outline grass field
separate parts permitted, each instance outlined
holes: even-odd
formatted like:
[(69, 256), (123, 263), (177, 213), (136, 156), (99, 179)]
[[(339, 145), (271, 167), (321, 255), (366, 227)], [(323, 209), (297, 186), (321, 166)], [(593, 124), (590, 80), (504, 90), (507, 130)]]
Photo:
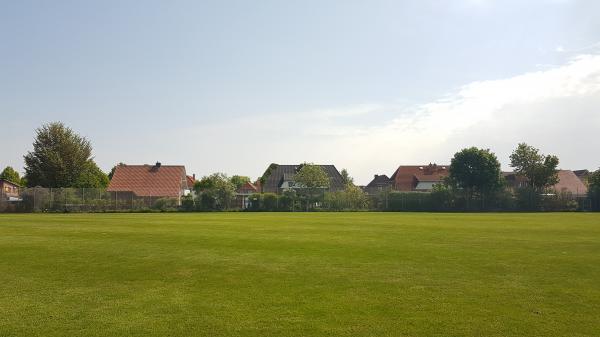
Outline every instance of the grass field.
[(279, 214), (217, 213), (213, 214), (132, 214), (0, 215), (0, 336), (378, 336), (600, 336), (600, 214), (481, 214), (347, 213)]

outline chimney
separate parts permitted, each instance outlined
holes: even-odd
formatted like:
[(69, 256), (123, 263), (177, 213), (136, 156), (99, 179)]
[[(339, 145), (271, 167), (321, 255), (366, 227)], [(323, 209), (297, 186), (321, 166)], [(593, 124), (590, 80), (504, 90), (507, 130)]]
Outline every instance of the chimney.
[(377, 179), (378, 177), (378, 176), (376, 173), (374, 176), (374, 179)]
[(156, 162), (155, 166), (156, 168), (160, 168), (161, 167), (161, 163), (160, 162)]
[(192, 177), (195, 182), (195, 172), (192, 176)]

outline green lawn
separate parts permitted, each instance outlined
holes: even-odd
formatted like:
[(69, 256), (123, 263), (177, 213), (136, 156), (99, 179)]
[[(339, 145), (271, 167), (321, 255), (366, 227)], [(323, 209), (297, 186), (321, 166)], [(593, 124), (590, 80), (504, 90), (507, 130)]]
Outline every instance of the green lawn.
[(407, 213), (255, 213), (127, 214), (0, 215), (0, 336), (408, 336), (600, 336), (600, 214), (429, 214)]

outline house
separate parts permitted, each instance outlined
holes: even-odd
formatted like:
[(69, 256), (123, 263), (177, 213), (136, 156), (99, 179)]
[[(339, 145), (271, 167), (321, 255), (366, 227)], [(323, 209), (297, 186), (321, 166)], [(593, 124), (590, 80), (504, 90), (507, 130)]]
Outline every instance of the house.
[(20, 196), (19, 189), (20, 191), (20, 186), (17, 184), (10, 181), (4, 179), (0, 179), (0, 193), (1, 197), (3, 200), (14, 201), (19, 200)]
[[(553, 190), (556, 194), (565, 193), (571, 194), (576, 197), (585, 196), (587, 193), (587, 187), (581, 179), (576, 175), (574, 171), (568, 170), (558, 170), (558, 183), (551, 187), (550, 190)], [(514, 188), (522, 188), (528, 186), (528, 181), (526, 177), (517, 174), (513, 172), (502, 172), (505, 178), (509, 187)]]
[(195, 174), (191, 175), (193, 176), (186, 175), (187, 185), (189, 190), (192, 190), (194, 185), (196, 181), (195, 176)]
[[(302, 165), (285, 165), (271, 164), (263, 175), (264, 181), (260, 189), (266, 193), (275, 193), (279, 194), (287, 190), (302, 188), (302, 187), (295, 183), (295, 174), (301, 169)], [(330, 185), (326, 190), (333, 192), (343, 190), (345, 187), (341, 175), (334, 165), (319, 165), (325, 172), (328, 176), (330, 181)]]
[(589, 176), (591, 174), (589, 170), (585, 169), (581, 170), (576, 170), (572, 172), (583, 182), (583, 183), (587, 185)]
[(559, 170), (558, 173), (559, 182), (551, 188), (558, 193), (568, 193), (574, 196), (578, 197), (587, 195), (587, 186), (583, 182), (573, 171), (569, 170)]
[(242, 209), (247, 209), (250, 205), (250, 201), (249, 199), (250, 195), (261, 192), (256, 185), (249, 182), (247, 182), (236, 190), (236, 205)]
[(373, 180), (363, 187), (363, 190), (367, 193), (371, 194), (375, 194), (379, 192), (389, 190), (392, 188), (393, 182), (387, 175), (379, 175), (375, 174)]
[(179, 205), (181, 202), (181, 197), (189, 193), (191, 188), (188, 184), (189, 180), (184, 166), (172, 165), (162, 165), (159, 161), (154, 165), (129, 165), (121, 164), (117, 166), (108, 187), (107, 191), (120, 195), (123, 194), (125, 198), (129, 197), (134, 198), (149, 198), (153, 199), (164, 198), (177, 198)]
[(399, 191), (404, 191), (408, 192), (413, 191), (428, 192), (432, 190), (434, 185), (443, 183), (444, 179), (448, 176), (449, 170), (447, 165), (430, 164), (428, 165), (421, 165), (399, 166), (390, 179), (392, 182), (392, 189)]

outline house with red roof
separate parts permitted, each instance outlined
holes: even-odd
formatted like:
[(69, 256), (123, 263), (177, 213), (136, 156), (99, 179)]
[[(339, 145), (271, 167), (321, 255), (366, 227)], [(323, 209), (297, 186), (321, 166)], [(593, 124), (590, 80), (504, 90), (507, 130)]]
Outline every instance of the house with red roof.
[(236, 191), (236, 205), (242, 209), (246, 209), (250, 206), (250, 202), (249, 198), (251, 194), (260, 193), (260, 187), (255, 184), (247, 182), (241, 186)]
[(427, 192), (432, 190), (434, 185), (443, 183), (444, 179), (449, 175), (449, 167), (445, 165), (430, 164), (426, 165), (403, 165), (398, 167), (398, 168), (390, 178), (394, 190), (407, 192), (414, 191)]
[(188, 194), (192, 187), (189, 184), (192, 177), (188, 177), (184, 166), (176, 165), (162, 165), (159, 161), (154, 165), (129, 165), (121, 164), (117, 166), (108, 187), (107, 191), (124, 197), (128, 196), (142, 198), (174, 198), (181, 202), (181, 197)]
[[(562, 193), (566, 193), (576, 197), (586, 197), (588, 189), (586, 185), (578, 175), (573, 170), (558, 170), (557, 174), (558, 176), (558, 183), (548, 189), (558, 194)], [(525, 177), (512, 172), (504, 172), (503, 174), (506, 179), (508, 186), (514, 189), (528, 186), (528, 179)]]

